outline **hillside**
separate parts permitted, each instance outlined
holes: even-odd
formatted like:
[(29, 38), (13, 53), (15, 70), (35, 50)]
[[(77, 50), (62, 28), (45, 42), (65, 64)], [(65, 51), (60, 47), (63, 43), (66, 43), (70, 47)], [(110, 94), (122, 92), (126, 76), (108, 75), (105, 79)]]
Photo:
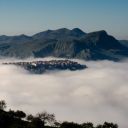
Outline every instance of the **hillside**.
[(128, 46), (128, 40), (120, 40), (120, 43), (126, 46), (127, 48)]
[(106, 31), (103, 30), (95, 32), (90, 33), (86, 33), (79, 29), (80, 28), (75, 28), (71, 30), (70, 30), (66, 28), (60, 28), (62, 29), (54, 30), (49, 30), (42, 32), (36, 34), (30, 37), (30, 36), (23, 35), (15, 36), (0, 36), (0, 56), (8, 57), (27, 58), (32, 56), (35, 57), (44, 57), (51, 56), (58, 57), (71, 58), (75, 58), (87, 60), (101, 60), (106, 59), (111, 60), (115, 60), (115, 61), (128, 57), (128, 47), (122, 43), (121, 43), (112, 36), (108, 35)]
[(99, 124), (96, 126), (92, 125), (94, 124), (90, 122), (87, 122), (80, 124), (72, 122), (66, 122), (68, 121), (60, 122), (59, 120), (59, 122), (55, 119), (55, 115), (53, 114), (47, 113), (49, 112), (44, 111), (33, 116), (32, 114), (26, 115), (26, 113), (20, 110), (15, 111), (10, 109), (9, 111), (5, 111), (4, 109), (6, 108), (6, 104), (4, 100), (1, 100), (0, 103), (0, 128), (118, 128), (118, 125), (113, 123), (105, 122), (103, 123), (105, 124)]

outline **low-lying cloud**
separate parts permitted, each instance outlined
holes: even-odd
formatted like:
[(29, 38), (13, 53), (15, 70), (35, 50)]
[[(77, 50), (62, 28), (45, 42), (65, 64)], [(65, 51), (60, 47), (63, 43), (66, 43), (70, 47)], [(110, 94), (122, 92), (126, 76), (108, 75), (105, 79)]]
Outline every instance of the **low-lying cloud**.
[[(128, 120), (128, 73), (127, 75), (128, 68), (128, 61), (121, 62), (103, 61), (91, 61), (87, 62), (81, 61), (79, 62), (84, 63), (88, 66), (88, 69), (83, 70), (79, 71), (68, 71), (50, 72), (40, 75), (34, 75), (29, 73), (23, 69), (15, 66), (0, 65), (0, 99), (5, 99), (9, 108), (22, 110), (28, 113), (32, 113), (34, 114), (46, 110), (51, 113), (55, 113), (57, 120), (64, 120), (80, 122), (85, 122), (89, 121), (93, 122), (97, 124), (106, 121), (118, 123), (121, 128), (128, 128), (127, 118)], [(3, 62), (3, 60), (0, 61)]]

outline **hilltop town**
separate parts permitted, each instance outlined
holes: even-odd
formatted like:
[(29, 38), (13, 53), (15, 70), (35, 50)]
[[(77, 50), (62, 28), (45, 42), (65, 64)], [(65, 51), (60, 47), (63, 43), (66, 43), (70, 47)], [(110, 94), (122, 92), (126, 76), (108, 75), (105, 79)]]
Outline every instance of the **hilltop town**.
[(37, 74), (41, 74), (49, 70), (71, 70), (69, 71), (81, 70), (87, 68), (87, 66), (85, 65), (79, 64), (78, 62), (67, 60), (51, 60), (49, 61), (39, 61), (23, 62), (12, 62), (4, 63), (2, 64), (9, 65), (13, 65), (20, 66), (27, 70), (31, 73)]

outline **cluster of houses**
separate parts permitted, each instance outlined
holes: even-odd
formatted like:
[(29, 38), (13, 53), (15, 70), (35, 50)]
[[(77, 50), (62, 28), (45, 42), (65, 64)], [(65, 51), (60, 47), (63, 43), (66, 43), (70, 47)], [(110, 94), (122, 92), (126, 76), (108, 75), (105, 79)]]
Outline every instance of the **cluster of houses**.
[(39, 61), (23, 62), (17, 62), (5, 63), (3, 64), (11, 65), (15, 65), (24, 67), (25, 69), (33, 73), (41, 74), (42, 73), (46, 71), (47, 70), (54, 70), (56, 69), (59, 70), (57, 69), (62, 70), (66, 70), (66, 69), (74, 71), (75, 70), (81, 70), (87, 68), (86, 65), (82, 65), (77, 62), (72, 61), (68, 60), (50, 60), (48, 61)]

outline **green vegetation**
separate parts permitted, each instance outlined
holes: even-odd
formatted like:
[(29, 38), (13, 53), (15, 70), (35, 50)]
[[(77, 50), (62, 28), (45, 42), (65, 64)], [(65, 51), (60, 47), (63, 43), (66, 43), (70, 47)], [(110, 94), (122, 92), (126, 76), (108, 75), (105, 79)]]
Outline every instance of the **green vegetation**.
[(76, 123), (72, 122), (63, 122), (61, 123), (56, 121), (55, 116), (54, 114), (50, 114), (47, 112), (38, 113), (38, 114), (34, 116), (30, 114), (31, 115), (26, 115), (24, 112), (19, 110), (15, 111), (10, 109), (9, 111), (5, 111), (6, 106), (6, 102), (3, 100), (1, 100), (0, 103), (0, 128), (118, 128), (118, 126), (117, 124), (105, 122), (104, 124), (100, 124), (96, 126), (93, 125), (93, 123), (89, 122), (81, 124)]
[(0, 103), (0, 110), (4, 110), (6, 108), (6, 104), (4, 100), (1, 100)]

